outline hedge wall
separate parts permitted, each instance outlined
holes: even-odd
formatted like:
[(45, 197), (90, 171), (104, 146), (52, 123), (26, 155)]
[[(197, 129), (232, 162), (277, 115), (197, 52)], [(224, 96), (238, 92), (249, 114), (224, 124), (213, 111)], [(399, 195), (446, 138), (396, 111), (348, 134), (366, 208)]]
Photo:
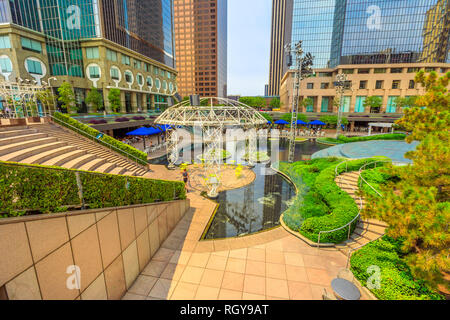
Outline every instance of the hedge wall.
[[(147, 154), (129, 145), (115, 139), (105, 134), (102, 138), (94, 140), (100, 143), (104, 142), (113, 146), (118, 149), (116, 151), (126, 156), (127, 156), (127, 153), (132, 155), (137, 158), (139, 163), (142, 165), (147, 165)], [(70, 117), (69, 115), (60, 113), (61, 112), (55, 112), (53, 116), (57, 119), (56, 122), (70, 129), (73, 129), (66, 124), (68, 124), (80, 130), (86, 134), (83, 135), (90, 137), (94, 136), (95, 137), (100, 133), (99, 131)]]
[(384, 300), (439, 300), (444, 298), (428, 288), (424, 281), (418, 279), (414, 279), (409, 268), (403, 260), (397, 241), (385, 236), (376, 241), (370, 243), (353, 253), (350, 260), (351, 269), (356, 278), (360, 281), (362, 285), (367, 286), (367, 282), (372, 274), (367, 271), (370, 266), (378, 266), (380, 269), (380, 289), (373, 288), (369, 290), (378, 298)]
[[(299, 223), (294, 231), (297, 231), (312, 241), (317, 242), (318, 240), (319, 231), (323, 231), (332, 230), (343, 226), (350, 222), (358, 214), (359, 210), (357, 205), (350, 195), (337, 186), (334, 180), (336, 164), (325, 168), (318, 174), (308, 194), (314, 198), (308, 201), (311, 204), (320, 204), (324, 203), (327, 207), (329, 213), (324, 215), (315, 215), (305, 219)], [(338, 243), (347, 240), (348, 228), (329, 233), (322, 233), (320, 241), (323, 243)], [(379, 160), (385, 160), (385, 157), (375, 157), (371, 158), (348, 161), (348, 171), (357, 171), (363, 164)], [(284, 221), (289, 227), (296, 224), (289, 215), (284, 217)], [(345, 172), (345, 165), (341, 165), (338, 169), (338, 173)], [(351, 233), (356, 226), (357, 221), (351, 225)], [(308, 207), (308, 202), (303, 201), (303, 205)], [(306, 195), (303, 199), (307, 199)]]
[(320, 142), (328, 144), (341, 144), (355, 142), (367, 141), (374, 140), (404, 140), (406, 136), (405, 134), (395, 133), (394, 134), (390, 134), (376, 135), (371, 136), (351, 137), (347, 137), (343, 135), (339, 135), (338, 139), (330, 138), (318, 138), (317, 141)]
[[(77, 170), (37, 165), (29, 165), (7, 162), (0, 162), (0, 200), (1, 204), (0, 217), (18, 216), (31, 213), (49, 213), (66, 211), (71, 206), (80, 207), (82, 203), (79, 197), (76, 175)], [(151, 203), (158, 201), (167, 201), (187, 198), (183, 182), (157, 180), (135, 177), (97, 173), (78, 170), (82, 186), (84, 202), (88, 208), (99, 208)]]

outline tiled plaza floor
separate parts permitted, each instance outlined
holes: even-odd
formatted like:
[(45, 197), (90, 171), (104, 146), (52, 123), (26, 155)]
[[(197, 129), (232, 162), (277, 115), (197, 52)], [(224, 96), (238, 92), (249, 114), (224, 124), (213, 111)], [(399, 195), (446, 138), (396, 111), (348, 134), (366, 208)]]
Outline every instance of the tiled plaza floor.
[(322, 299), (323, 288), (332, 293), (330, 283), (345, 266), (346, 257), (333, 249), (321, 249), (313, 248), (287, 232), (281, 227), (247, 237), (209, 241), (198, 241), (215, 207), (215, 203), (190, 192), (191, 209), (179, 223), (122, 299), (190, 299), (211, 300), (222, 299), (226, 300), (275, 299)]

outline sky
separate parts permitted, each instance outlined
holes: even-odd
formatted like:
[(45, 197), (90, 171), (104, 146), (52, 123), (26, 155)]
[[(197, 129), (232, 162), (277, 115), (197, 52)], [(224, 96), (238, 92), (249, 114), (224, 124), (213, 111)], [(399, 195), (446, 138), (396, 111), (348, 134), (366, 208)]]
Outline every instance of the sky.
[(228, 49), (228, 77), (227, 81), (228, 89), (228, 95), (254, 96), (259, 95), (264, 95), (264, 86), (268, 83), (269, 73), (270, 43), (271, 17), (272, 0), (228, 0), (228, 37), (227, 41)]

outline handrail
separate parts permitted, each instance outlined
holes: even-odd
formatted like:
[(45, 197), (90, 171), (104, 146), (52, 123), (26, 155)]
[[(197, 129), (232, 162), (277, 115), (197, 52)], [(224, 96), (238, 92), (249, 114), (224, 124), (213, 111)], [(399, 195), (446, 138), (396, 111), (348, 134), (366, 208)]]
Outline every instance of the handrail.
[[(357, 220), (360, 216), (363, 206), (363, 200), (361, 196), (359, 196), (358, 195), (360, 204), (359, 207), (358, 214), (349, 222), (343, 226), (340, 227), (332, 230), (319, 231), (318, 238), (318, 247), (320, 246), (320, 242), (321, 234), (324, 233), (329, 233), (337, 231), (345, 228), (348, 226), (348, 240), (350, 237), (350, 232), (352, 223)], [(375, 168), (377, 163), (382, 162), (392, 162), (388, 160), (377, 160), (379, 161), (375, 161), (365, 164), (359, 168), (359, 177), (381, 197), (383, 197), (380, 193), (373, 188), (362, 176), (361, 174), (364, 169), (369, 165), (371, 164), (375, 164)], [(337, 165), (335, 168), (335, 178), (339, 177), (338, 169), (341, 165), (345, 163), (346, 167), (345, 172), (348, 172), (348, 162), (351, 160), (345, 160)], [(339, 178), (339, 182), (341, 185), (342, 178)], [(353, 191), (358, 191), (353, 187), (352, 187)], [(347, 181), (346, 185), (350, 187)]]
[(125, 151), (114, 146), (88, 133), (87, 132), (75, 127), (70, 124), (51, 115), (48, 116), (54, 121), (59, 123), (63, 123), (63, 126), (68, 126), (72, 129), (73, 129), (82, 135), (91, 138), (99, 143), (104, 145), (117, 152), (126, 156), (130, 161), (135, 162), (138, 167), (145, 170), (148, 170), (145, 166), (140, 164), (139, 161), (143, 161), (144, 160), (138, 158), (135, 156), (130, 154)]
[(380, 193), (371, 185), (365, 180), (361, 174), (369, 164), (374, 164), (374, 168), (376, 168), (376, 164), (381, 162), (382, 163), (389, 163), (392, 161), (386, 160), (380, 160), (369, 163), (368, 163), (362, 166), (359, 171), (361, 180), (359, 187), (361, 187), (363, 182), (365, 183), (374, 191), (381, 197), (383, 197), (384, 196)]
[[(332, 230), (329, 230), (319, 231), (318, 238), (318, 242), (317, 247), (321, 246), (320, 245), (320, 241), (321, 235), (323, 233), (329, 233), (337, 231), (345, 228), (348, 226), (348, 240), (350, 237), (351, 225), (359, 218), (363, 207), (363, 201), (361, 196), (359, 196), (359, 203), (360, 201), (359, 207), (358, 214), (349, 222), (343, 226), (340, 227)], [(335, 168), (335, 178), (339, 177), (338, 173), (338, 169), (341, 165), (345, 163), (346, 167), (345, 172), (349, 171), (348, 170), (348, 162), (351, 160), (345, 160), (337, 165)], [(341, 184), (342, 178), (339, 178), (339, 184)], [(351, 187), (348, 183), (347, 181), (346, 184), (347, 186)], [(356, 191), (356, 189), (352, 187), (352, 189)]]

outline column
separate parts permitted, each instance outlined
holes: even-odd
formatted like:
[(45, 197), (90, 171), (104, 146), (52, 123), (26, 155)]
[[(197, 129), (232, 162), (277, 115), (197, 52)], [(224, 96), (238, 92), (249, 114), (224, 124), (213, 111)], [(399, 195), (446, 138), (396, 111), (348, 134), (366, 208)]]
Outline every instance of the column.
[(142, 93), (142, 111), (145, 113), (147, 113), (148, 110), (147, 105), (147, 95), (146, 93)]
[(131, 92), (131, 104), (132, 112), (137, 112), (137, 93), (135, 92)]
[(120, 112), (125, 113), (126, 113), (126, 104), (125, 93), (122, 89), (120, 92), (121, 108)]

